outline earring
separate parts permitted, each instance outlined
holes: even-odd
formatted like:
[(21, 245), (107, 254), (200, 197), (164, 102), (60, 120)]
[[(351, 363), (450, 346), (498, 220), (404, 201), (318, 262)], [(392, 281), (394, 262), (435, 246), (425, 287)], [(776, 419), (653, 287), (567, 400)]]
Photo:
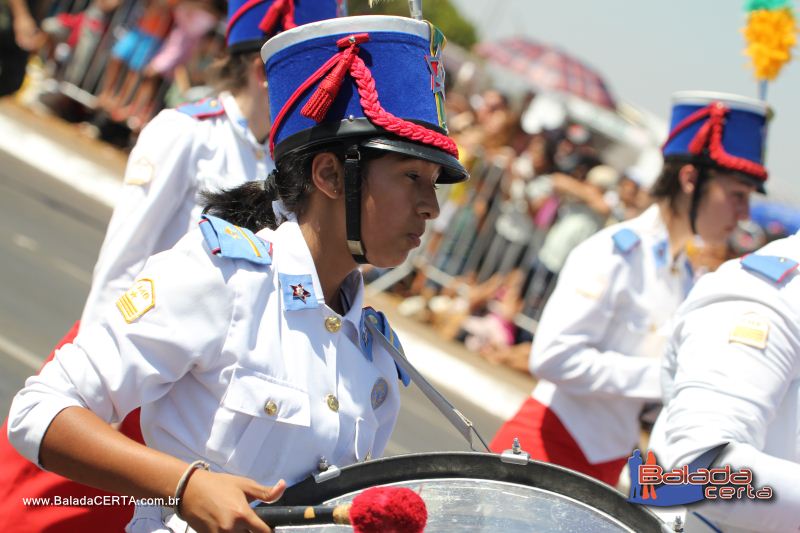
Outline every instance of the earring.
[(268, 84), (267, 81), (263, 81), (262, 84), (263, 88), (268, 88)]

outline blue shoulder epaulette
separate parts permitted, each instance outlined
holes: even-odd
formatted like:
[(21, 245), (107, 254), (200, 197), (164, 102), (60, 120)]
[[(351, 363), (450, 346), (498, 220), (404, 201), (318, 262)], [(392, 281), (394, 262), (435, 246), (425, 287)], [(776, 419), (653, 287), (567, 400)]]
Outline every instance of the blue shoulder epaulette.
[[(370, 307), (365, 307), (362, 311), (360, 330), (361, 330), (360, 339), (362, 351), (367, 359), (372, 361), (374, 356), (372, 354), (373, 344), (372, 336), (364, 321), (368, 320), (377, 326), (378, 331), (388, 340), (390, 344), (396, 348), (399, 353), (404, 355), (403, 349), (398, 337), (390, 325), (384, 314)], [(399, 378), (406, 387), (410, 384), (410, 377), (395, 361), (395, 364)]]
[(218, 116), (224, 113), (224, 108), (221, 101), (217, 98), (206, 98), (195, 102), (183, 104), (177, 107), (176, 110), (199, 120), (216, 116)]
[(624, 254), (626, 254), (636, 247), (640, 242), (640, 237), (633, 231), (627, 228), (623, 228), (612, 234), (612, 239), (614, 243), (615, 249)]
[(760, 274), (765, 277), (777, 283), (781, 282), (792, 272), (796, 270), (798, 266), (798, 262), (784, 257), (749, 254), (740, 259), (742, 266), (748, 271)]
[(249, 230), (232, 224), (222, 219), (209, 215), (202, 215), (199, 225), (208, 246), (212, 254), (231, 259), (242, 259), (258, 264), (271, 265), (272, 245), (258, 237)]

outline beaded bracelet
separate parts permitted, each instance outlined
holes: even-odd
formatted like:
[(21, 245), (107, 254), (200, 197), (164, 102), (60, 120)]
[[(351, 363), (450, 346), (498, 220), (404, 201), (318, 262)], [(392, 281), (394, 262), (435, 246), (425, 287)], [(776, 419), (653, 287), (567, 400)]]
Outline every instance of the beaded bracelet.
[(209, 470), (209, 465), (206, 461), (198, 460), (190, 464), (181, 477), (178, 483), (175, 493), (175, 500), (174, 510), (176, 515), (183, 520), (183, 518), (180, 514), (180, 505), (183, 494), (185, 491), (189, 480), (194, 471), (198, 469)]

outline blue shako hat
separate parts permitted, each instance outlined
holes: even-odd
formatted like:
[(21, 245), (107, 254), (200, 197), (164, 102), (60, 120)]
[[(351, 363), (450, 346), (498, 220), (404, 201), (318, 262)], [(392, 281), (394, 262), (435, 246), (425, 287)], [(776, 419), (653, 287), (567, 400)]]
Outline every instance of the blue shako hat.
[(346, 15), (346, 0), (228, 0), (228, 21), (226, 31), (226, 43), (230, 52), (243, 52), (258, 51), (267, 39), (282, 31), (312, 22)]
[(453, 183), (466, 180), (469, 175), (459, 161), (457, 145), (447, 134), (444, 106), (444, 71), (441, 54), (446, 41), (443, 34), (430, 23), (402, 17), (384, 16), (363, 16), (325, 20), (281, 33), (268, 41), (261, 50), (269, 83), (270, 109), (274, 112), (269, 144), (276, 164), (287, 154), (307, 150), (337, 141), (348, 146), (344, 162), (347, 239), (351, 254), (357, 262), (366, 263), (366, 251), (361, 241), (360, 220), (361, 187), (360, 174), (360, 150), (364, 148), (395, 152), (442, 165), (439, 183)]
[(709, 164), (722, 169), (740, 172), (752, 180), (760, 192), (764, 192), (764, 187), (768, 174), (763, 163), (767, 121), (769, 110), (766, 102), (737, 95), (705, 91), (685, 91), (674, 94), (669, 136), (662, 149), (665, 159)]
[(440, 164), (444, 167), (440, 183), (452, 183), (465, 180), (469, 175), (458, 160), (458, 150), (454, 141), (447, 136), (444, 102), (444, 69), (441, 57), (445, 36), (431, 23), (395, 16), (359, 16), (322, 21), (284, 32), (268, 41), (261, 52), (269, 82), (270, 108), (274, 114), (269, 144), (276, 161), (287, 152), (342, 138), (371, 138), (365, 146), (399, 152)]

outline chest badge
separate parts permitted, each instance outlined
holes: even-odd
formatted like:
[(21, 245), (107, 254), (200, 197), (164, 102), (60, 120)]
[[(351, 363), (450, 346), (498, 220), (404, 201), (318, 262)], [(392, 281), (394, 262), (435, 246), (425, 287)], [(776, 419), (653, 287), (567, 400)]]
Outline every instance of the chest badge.
[(388, 395), (388, 384), (386, 380), (381, 377), (374, 384), (371, 393), (371, 402), (373, 410), (377, 410), (385, 401)]
[(306, 303), (306, 299), (310, 296), (310, 292), (305, 289), (301, 283), (296, 284), (298, 285), (291, 285), (293, 293), (293, 299), (298, 299), (305, 303)]
[(279, 273), (279, 277), (284, 303), (285, 310), (297, 310), (310, 309), (318, 307), (318, 303), (315, 295), (313, 281), (310, 275), (292, 275)]

